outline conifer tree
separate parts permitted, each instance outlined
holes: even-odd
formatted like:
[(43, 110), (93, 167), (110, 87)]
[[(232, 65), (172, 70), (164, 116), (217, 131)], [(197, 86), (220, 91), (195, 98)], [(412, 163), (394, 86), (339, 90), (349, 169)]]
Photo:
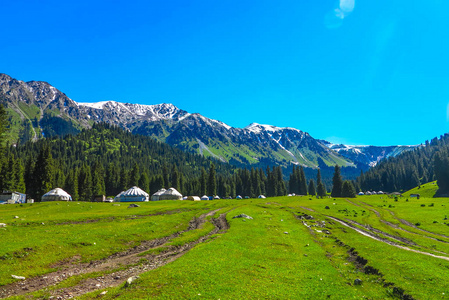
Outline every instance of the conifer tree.
[(35, 193), (36, 194), (32, 196), (38, 201), (40, 201), (42, 196), (53, 188), (54, 174), (54, 164), (50, 148), (46, 145), (44, 145), (39, 154), (36, 161), (34, 170), (33, 172), (34, 184), (36, 188)]
[(321, 179), (321, 173), (320, 169), (318, 169), (317, 176), (317, 196), (321, 197), (325, 197), (327, 193), (326, 188), (324, 184)]
[(333, 179), (333, 186), (331, 194), (332, 197), (340, 197), (342, 196), (342, 192), (343, 182), (340, 171), (340, 167), (337, 165), (335, 167)]
[(78, 189), (80, 201), (91, 201), (93, 197), (91, 168), (86, 164), (83, 164), (83, 165), (79, 173), (78, 180)]
[(106, 194), (104, 170), (102, 165), (98, 160), (94, 165), (92, 169), (92, 185), (93, 189), (92, 192), (94, 196), (104, 195)]
[(313, 179), (310, 179), (308, 187), (308, 191), (309, 195), (314, 196), (316, 195), (316, 191), (315, 186)]
[[(145, 172), (143, 172), (140, 177), (138, 185), (141, 189), (150, 194), (150, 180), (148, 174)], [(155, 190), (154, 192), (156, 192)]]
[(200, 195), (206, 195), (207, 189), (207, 177), (206, 172), (203, 166), (201, 169), (200, 186)]
[(215, 165), (212, 163), (209, 170), (208, 183), (208, 193), (211, 197), (212, 196), (216, 195), (216, 176)]
[(138, 186), (138, 183), (141, 175), (139, 167), (137, 163), (135, 162), (129, 176), (129, 187), (136, 186)]
[(307, 180), (305, 174), (304, 169), (301, 165), (300, 170), (300, 177), (299, 194), (302, 195), (307, 195)]
[(355, 198), (356, 196), (356, 192), (354, 187), (351, 181), (346, 180), (343, 182), (342, 189), (342, 197)]
[(66, 178), (64, 186), (64, 190), (72, 196), (72, 200), (75, 201), (79, 201), (78, 184), (78, 173), (77, 169), (73, 169), (71, 170), (70, 170), (68, 175)]
[[(7, 130), (8, 120), (7, 114), (6, 110), (2, 104), (0, 104), (0, 157), (2, 157), (5, 144), (5, 134)], [(1, 160), (0, 163), (1, 165)]]

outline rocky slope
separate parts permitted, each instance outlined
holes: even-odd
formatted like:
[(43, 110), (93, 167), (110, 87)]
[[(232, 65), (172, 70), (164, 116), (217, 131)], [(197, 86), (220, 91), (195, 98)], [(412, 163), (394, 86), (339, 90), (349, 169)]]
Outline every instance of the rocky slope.
[(361, 166), (366, 168), (373, 165), (379, 160), (389, 156), (398, 154), (408, 148), (388, 147), (350, 147), (342, 145), (333, 145), (325, 141), (316, 140), (307, 133), (293, 128), (282, 128), (254, 123), (244, 128), (233, 128), (219, 121), (207, 118), (199, 114), (187, 112), (171, 104), (145, 105), (106, 101), (94, 103), (77, 103), (46, 82), (25, 82), (14, 79), (5, 74), (0, 74), (0, 102), (6, 106), (10, 115), (11, 127), (9, 139), (15, 142), (20, 142), (45, 136), (60, 135), (79, 132), (83, 128), (87, 128), (95, 122), (107, 122), (127, 129), (134, 133), (151, 136), (159, 140), (187, 151), (199, 153), (205, 156), (209, 156), (238, 165), (256, 165), (261, 166), (277, 164), (285, 166), (295, 164), (313, 168), (338, 164), (342, 166)]

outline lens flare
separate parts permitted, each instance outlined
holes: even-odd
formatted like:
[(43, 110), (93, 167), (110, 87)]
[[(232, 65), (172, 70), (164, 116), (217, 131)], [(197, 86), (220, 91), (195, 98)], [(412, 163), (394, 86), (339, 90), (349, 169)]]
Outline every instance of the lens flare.
[(355, 4), (355, 0), (340, 0), (340, 6), (339, 4), (340, 9), (345, 15), (351, 13), (354, 9)]

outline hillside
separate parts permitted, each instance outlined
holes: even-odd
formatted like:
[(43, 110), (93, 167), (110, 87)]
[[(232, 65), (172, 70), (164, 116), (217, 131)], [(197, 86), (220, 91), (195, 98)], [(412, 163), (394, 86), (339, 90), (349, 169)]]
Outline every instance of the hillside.
[(411, 194), (419, 194), (421, 198), (422, 197), (429, 198), (433, 198), (436, 194), (438, 190), (438, 186), (436, 181), (432, 181), (421, 185), (410, 190), (402, 194), (405, 197), (410, 197)]
[[(391, 157), (382, 161), (356, 179), (361, 190), (380, 190), (388, 192), (401, 191), (407, 191), (425, 183), (437, 180), (439, 170), (442, 180), (447, 170), (447, 166), (441, 162), (436, 164), (435, 161), (436, 156), (441, 156), (445, 162), (448, 160), (449, 142), (449, 134), (445, 134), (437, 138), (433, 138), (430, 142), (426, 140), (425, 144), (411, 151), (407, 151), (395, 157)], [(442, 181), (447, 182), (447, 178)], [(437, 170), (434, 166), (438, 166)]]
[(90, 128), (94, 123), (103, 122), (119, 126), (136, 134), (147, 135), (191, 153), (196, 153), (241, 167), (250, 166), (264, 168), (268, 166), (279, 165), (286, 167), (300, 165), (313, 169), (320, 167), (331, 167), (337, 164), (344, 167), (356, 167), (360, 170), (365, 170), (384, 158), (396, 155), (408, 149), (407, 147), (372, 147), (367, 151), (344, 151), (334, 148), (327, 142), (315, 139), (307, 133), (293, 128), (282, 128), (270, 125), (252, 124), (244, 128), (233, 128), (219, 121), (208, 118), (196, 113), (189, 113), (170, 104), (144, 105), (106, 101), (94, 103), (77, 103), (56, 88), (45, 82), (34, 81), (26, 82), (14, 79), (5, 74), (0, 74), (0, 103), (6, 106), (10, 117), (10, 127), (8, 139), (11, 143), (20, 144), (30, 140), (36, 140), (43, 137), (58, 136), (77, 133), (84, 128)]

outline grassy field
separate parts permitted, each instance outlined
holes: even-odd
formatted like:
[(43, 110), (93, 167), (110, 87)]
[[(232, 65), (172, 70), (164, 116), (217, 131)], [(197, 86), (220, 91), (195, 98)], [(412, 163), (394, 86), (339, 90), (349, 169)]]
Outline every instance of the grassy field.
[[(449, 227), (447, 198), (412, 198), (405, 196), (396, 199), (385, 195), (359, 197), (355, 199), (333, 198), (320, 199), (303, 196), (260, 199), (205, 201), (167, 201), (139, 203), (140, 207), (130, 209), (126, 203), (58, 202), (0, 206), (0, 222), (7, 225), (0, 232), (3, 241), (0, 246), (0, 298), (9, 296), (13, 299), (48, 299), (52, 297), (87, 299), (99, 298), (106, 299), (344, 299), (445, 299), (449, 292)], [(252, 219), (232, 218), (240, 214), (250, 215)], [(126, 283), (127, 278), (138, 276), (131, 284)], [(15, 279), (10, 275), (25, 276), (26, 280)]]

